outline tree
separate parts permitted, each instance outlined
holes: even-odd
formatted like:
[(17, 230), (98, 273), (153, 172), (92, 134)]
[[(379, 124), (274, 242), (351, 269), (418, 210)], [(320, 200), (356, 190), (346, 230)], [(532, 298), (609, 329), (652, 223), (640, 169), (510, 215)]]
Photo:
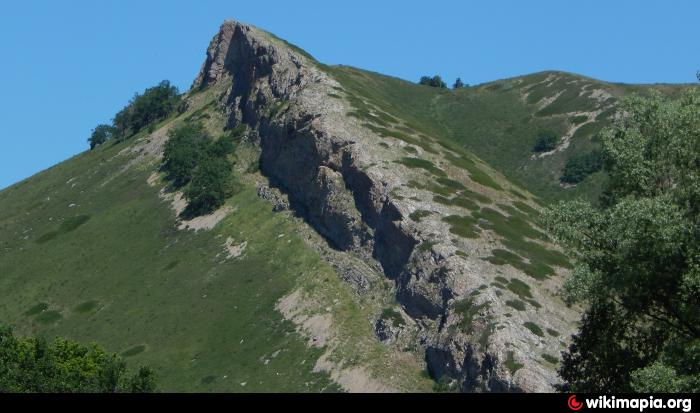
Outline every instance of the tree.
[(560, 373), (565, 382), (561, 390), (581, 392), (668, 391), (700, 392), (700, 150), (700, 90), (690, 90), (674, 101), (665, 100), (657, 92), (646, 98), (635, 96), (624, 100), (614, 124), (602, 132), (604, 166), (609, 177), (598, 207), (582, 200), (559, 203), (543, 213), (543, 224), (554, 238), (564, 244), (576, 259), (576, 267), (564, 286), (564, 298), (569, 302), (584, 302), (587, 308), (579, 331), (563, 357)]
[(241, 137), (244, 128), (238, 127), (213, 141), (200, 122), (187, 122), (181, 126), (173, 129), (169, 133), (169, 139), (165, 146), (162, 167), (172, 181), (175, 188), (184, 188), (184, 195), (188, 203), (182, 215), (189, 218), (210, 213), (220, 207), (233, 192), (234, 188), (232, 173), (233, 161), (231, 155), (235, 149), (235, 141)]
[(541, 132), (538, 137), (533, 149), (534, 152), (547, 152), (552, 150), (556, 148), (558, 142), (558, 138), (554, 133), (550, 132)]
[(137, 93), (122, 110), (115, 115), (113, 122), (116, 133), (117, 139), (124, 139), (137, 133), (148, 126), (167, 117), (178, 109), (180, 101), (177, 87), (171, 85), (169, 81), (164, 80), (156, 86), (146, 89), (142, 95)]
[(100, 124), (94, 128), (88, 141), (90, 145), (91, 150), (100, 145), (113, 138), (115, 133), (115, 128), (110, 125), (104, 124)]
[(453, 85), (453, 89), (459, 89), (463, 88), (468, 87), (468, 85), (462, 82), (461, 78), (458, 77)]
[(185, 197), (188, 203), (183, 215), (187, 217), (191, 217), (208, 214), (214, 211), (222, 205), (228, 196), (232, 194), (233, 187), (230, 180), (232, 164), (224, 157), (208, 157), (201, 160), (194, 175), (191, 183), (185, 192)]
[(40, 338), (27, 337), (23, 338), (15, 337), (10, 327), (0, 327), (0, 393), (69, 392), (156, 392), (155, 375), (151, 369), (142, 367), (133, 375), (126, 370), (126, 363), (115, 354), (110, 354), (96, 344), (84, 345), (72, 341), (56, 338), (52, 343)]
[(603, 165), (603, 160), (600, 151), (595, 150), (593, 151), (574, 155), (569, 158), (565, 166), (560, 180), (565, 183), (574, 184), (581, 182), (589, 175), (602, 169)]
[(432, 77), (426, 76), (422, 76), (419, 81), (419, 84), (434, 87), (442, 88), (446, 88), (447, 86), (445, 82), (443, 81), (439, 75), (436, 75)]
[(174, 188), (180, 188), (189, 183), (193, 176), (195, 169), (200, 162), (211, 141), (211, 137), (200, 122), (189, 122), (179, 127), (171, 129), (168, 133), (170, 139), (165, 143), (163, 158), (163, 169), (168, 173), (168, 178), (172, 180)]

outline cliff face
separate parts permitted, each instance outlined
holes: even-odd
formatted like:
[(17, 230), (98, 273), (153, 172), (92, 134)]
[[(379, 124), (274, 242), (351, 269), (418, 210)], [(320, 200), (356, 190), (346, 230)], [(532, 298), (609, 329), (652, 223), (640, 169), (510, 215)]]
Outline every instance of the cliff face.
[[(192, 88), (210, 87), (225, 79), (232, 82), (220, 99), (231, 127), (243, 122), (253, 130), (261, 152), (260, 167), (271, 183), (287, 194), (291, 205), (337, 249), (359, 255), (395, 282), (396, 298), (418, 331), (415, 341), (424, 351), (429, 370), (435, 378), (445, 376), (457, 380), (463, 391), (548, 391), (557, 380), (554, 368), (541, 361), (542, 353), (557, 355), (563, 345), (557, 335), (567, 336), (577, 315), (564, 306), (552, 293), (560, 284), (554, 277), (527, 288), (527, 297), (538, 305), (519, 312), (507, 305), (511, 293), (506, 284), (515, 280), (532, 281), (521, 271), (509, 266), (497, 266), (483, 259), (501, 241), (491, 233), (483, 230), (477, 237), (457, 237), (443, 218), (454, 214), (459, 208), (434, 201), (434, 194), (420, 185), (408, 184), (425, 178), (421, 171), (399, 162), (405, 143), (388, 140), (358, 119), (347, 115), (352, 109), (346, 88), (319, 64), (269, 34), (251, 26), (227, 20), (209, 46), (207, 58)], [(421, 157), (437, 165), (440, 176), (479, 190), (499, 205), (510, 202), (509, 194), (480, 186), (470, 180), (468, 175), (452, 167), (440, 157), (459, 155), (447, 149), (437, 151), (426, 147), (412, 148)], [(535, 334), (524, 325), (529, 322), (558, 334)], [(378, 323), (378, 338), (386, 338), (385, 326)], [(428, 211), (421, 219), (408, 217), (416, 211)], [(354, 277), (360, 291), (363, 283), (361, 273)]]

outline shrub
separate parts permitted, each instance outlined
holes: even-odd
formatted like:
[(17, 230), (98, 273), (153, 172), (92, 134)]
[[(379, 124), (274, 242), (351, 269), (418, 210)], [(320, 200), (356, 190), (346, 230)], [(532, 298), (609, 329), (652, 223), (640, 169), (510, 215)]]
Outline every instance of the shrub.
[(581, 182), (589, 175), (600, 170), (603, 165), (602, 155), (601, 155), (600, 151), (594, 151), (583, 154), (573, 155), (567, 162), (561, 177), (561, 181), (566, 183), (575, 184)]
[(548, 152), (556, 148), (558, 142), (558, 138), (554, 133), (550, 132), (543, 132), (539, 134), (539, 135), (533, 149), (534, 152)]

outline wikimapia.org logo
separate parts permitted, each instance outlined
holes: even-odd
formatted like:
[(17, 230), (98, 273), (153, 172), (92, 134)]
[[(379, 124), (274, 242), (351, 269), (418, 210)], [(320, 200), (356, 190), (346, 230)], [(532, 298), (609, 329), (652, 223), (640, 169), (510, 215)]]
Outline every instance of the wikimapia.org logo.
[(578, 401), (575, 395), (571, 395), (567, 401), (568, 407), (573, 411), (580, 411), (585, 406), (590, 409), (637, 409), (641, 412), (648, 408), (655, 409), (680, 409), (684, 412), (690, 412), (692, 408), (692, 399), (685, 399), (668, 397), (668, 399), (656, 398), (649, 396), (649, 398), (620, 398), (604, 396), (600, 396), (596, 398), (584, 398), (585, 403)]

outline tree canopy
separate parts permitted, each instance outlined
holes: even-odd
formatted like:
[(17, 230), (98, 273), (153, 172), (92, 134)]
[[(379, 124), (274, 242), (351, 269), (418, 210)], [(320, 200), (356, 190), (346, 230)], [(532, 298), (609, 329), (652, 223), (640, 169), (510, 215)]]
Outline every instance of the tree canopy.
[(447, 86), (446, 84), (439, 75), (436, 75), (432, 77), (428, 76), (422, 76), (419, 81), (419, 84), (434, 87), (442, 88), (446, 88)]
[(136, 94), (122, 110), (115, 115), (113, 122), (116, 132), (118, 138), (122, 139), (137, 133), (144, 128), (154, 122), (164, 119), (177, 109), (179, 102), (179, 96), (177, 87), (171, 85), (169, 81), (165, 80), (157, 85), (146, 89), (143, 94)]
[(562, 390), (583, 392), (664, 391), (700, 391), (700, 92), (692, 89), (676, 100), (666, 100), (656, 93), (649, 97), (630, 96), (621, 103), (620, 114), (614, 124), (602, 132), (602, 156), (609, 178), (598, 207), (583, 201), (568, 201), (549, 208), (543, 216), (543, 224), (556, 239), (564, 243), (578, 262), (564, 289), (564, 298), (570, 302), (584, 302), (587, 306), (580, 329), (563, 357), (560, 373), (565, 382)]
[(58, 393), (75, 392), (87, 393), (102, 392), (154, 392), (156, 389), (154, 373), (151, 369), (143, 367), (134, 372), (129, 372), (124, 361), (119, 356), (107, 352), (96, 344), (84, 345), (71, 341), (58, 338), (50, 342), (42, 338), (26, 337), (16, 337), (10, 327), (0, 327), (0, 393), (23, 393), (46, 392)]
[(453, 89), (459, 89), (464, 88), (469, 86), (463, 82), (460, 77), (458, 77), (453, 85)]
[(169, 131), (169, 139), (165, 146), (163, 160), (163, 167), (175, 188), (184, 188), (184, 195), (188, 202), (187, 207), (183, 212), (183, 216), (190, 217), (206, 214), (212, 212), (222, 205), (235, 189), (232, 177), (232, 168), (234, 163), (230, 156), (235, 150), (234, 140), (243, 132), (240, 128), (233, 130), (214, 141), (200, 122), (188, 122)]
[(114, 127), (110, 125), (106, 124), (100, 124), (94, 128), (88, 141), (90, 145), (90, 149), (93, 149), (98, 146), (106, 142), (114, 137), (116, 131)]

